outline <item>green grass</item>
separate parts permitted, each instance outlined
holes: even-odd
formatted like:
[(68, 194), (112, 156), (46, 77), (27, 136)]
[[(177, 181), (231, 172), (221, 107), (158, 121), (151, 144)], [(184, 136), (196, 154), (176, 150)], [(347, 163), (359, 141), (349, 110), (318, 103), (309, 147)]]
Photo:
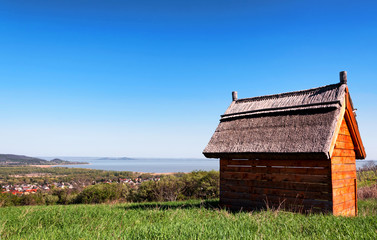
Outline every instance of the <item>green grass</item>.
[(305, 215), (279, 211), (239, 212), (233, 213), (213, 207), (217, 205), (217, 201), (202, 202), (198, 201), (158, 203), (139, 203), (104, 205), (72, 205), (12, 207), (0, 208), (0, 239), (377, 239), (377, 200), (359, 201), (359, 217), (337, 217), (319, 214)]
[(377, 171), (375, 170), (369, 170), (371, 171), (366, 171), (358, 172), (358, 183), (357, 183), (359, 188), (364, 187), (366, 187), (374, 185), (377, 183)]

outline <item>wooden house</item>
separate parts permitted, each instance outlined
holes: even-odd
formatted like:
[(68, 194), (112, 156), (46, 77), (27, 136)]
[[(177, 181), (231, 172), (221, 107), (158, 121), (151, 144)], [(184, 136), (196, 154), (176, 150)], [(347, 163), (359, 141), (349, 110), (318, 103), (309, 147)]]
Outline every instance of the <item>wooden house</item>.
[(355, 112), (347, 85), (347, 79), (346, 72), (340, 72), (340, 83), (312, 89), (286, 93), (242, 99), (237, 99), (237, 93), (233, 92), (233, 101), (221, 118), (218, 126), (203, 153), (207, 158), (220, 158), (220, 205), (233, 209), (283, 208), (292, 211), (309, 212), (329, 212), (335, 215), (343, 215), (352, 216), (357, 215), (356, 159), (364, 159), (366, 155), (360, 135)]

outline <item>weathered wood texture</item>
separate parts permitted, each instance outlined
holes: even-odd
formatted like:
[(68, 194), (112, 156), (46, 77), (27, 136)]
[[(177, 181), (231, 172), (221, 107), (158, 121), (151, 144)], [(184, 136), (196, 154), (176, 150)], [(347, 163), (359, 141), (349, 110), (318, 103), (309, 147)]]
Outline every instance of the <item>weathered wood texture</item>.
[(357, 215), (357, 205), (356, 182), (356, 162), (355, 147), (352, 141), (350, 134), (349, 129), (345, 120), (343, 119), (339, 133), (331, 159), (331, 167), (332, 189), (333, 213), (334, 215), (353, 216)]
[(220, 159), (220, 201), (223, 206), (233, 209), (243, 209), (248, 210), (262, 208), (281, 208), (294, 211), (305, 212), (332, 211), (331, 172), (330, 160), (312, 160), (308, 159), (302, 160), (274, 160)]

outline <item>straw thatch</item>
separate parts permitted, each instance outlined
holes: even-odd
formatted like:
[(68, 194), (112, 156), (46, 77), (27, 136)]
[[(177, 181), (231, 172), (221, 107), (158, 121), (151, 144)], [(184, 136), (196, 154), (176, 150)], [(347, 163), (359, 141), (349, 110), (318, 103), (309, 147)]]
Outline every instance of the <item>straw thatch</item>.
[(310, 154), (311, 158), (316, 156), (319, 158), (328, 158), (331, 141), (333, 136), (340, 111), (341, 105), (345, 95), (346, 84), (335, 84), (317, 88), (294, 92), (236, 100), (231, 103), (225, 114), (221, 116), (220, 123), (204, 151), (204, 156), (216, 158), (232, 156), (243, 157), (243, 156), (259, 158), (278, 158), (285, 155), (290, 157), (292, 154), (301, 155)]

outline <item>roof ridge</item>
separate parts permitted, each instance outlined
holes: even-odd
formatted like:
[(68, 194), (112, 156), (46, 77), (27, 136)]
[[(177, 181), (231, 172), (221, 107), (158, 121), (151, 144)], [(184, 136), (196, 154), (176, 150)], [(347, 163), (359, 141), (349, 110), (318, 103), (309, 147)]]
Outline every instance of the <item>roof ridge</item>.
[(332, 84), (310, 89), (295, 91), (282, 93), (269, 95), (260, 96), (248, 98), (244, 98), (236, 100), (236, 104), (238, 102), (242, 102), (257, 101), (275, 98), (278, 98), (288, 96), (305, 94), (311, 92), (312, 92), (323, 89), (330, 88), (343, 85), (340, 83), (335, 83), (337, 84)]
[[(221, 115), (221, 119), (226, 118), (230, 118), (233, 116), (242, 115), (246, 115), (256, 113), (266, 112), (273, 111), (279, 110), (277, 111), (287, 110), (291, 111), (300, 108), (313, 109), (317, 109), (315, 108), (311, 108), (309, 107), (314, 107), (325, 108), (325, 106), (327, 107), (330, 105), (338, 104), (341, 105), (341, 102), (338, 100), (334, 100), (336, 101), (321, 102), (306, 104), (296, 105), (292, 106), (276, 107), (260, 109), (252, 110), (248, 111), (238, 112), (226, 114)], [(323, 105), (322, 107), (320, 106)]]

